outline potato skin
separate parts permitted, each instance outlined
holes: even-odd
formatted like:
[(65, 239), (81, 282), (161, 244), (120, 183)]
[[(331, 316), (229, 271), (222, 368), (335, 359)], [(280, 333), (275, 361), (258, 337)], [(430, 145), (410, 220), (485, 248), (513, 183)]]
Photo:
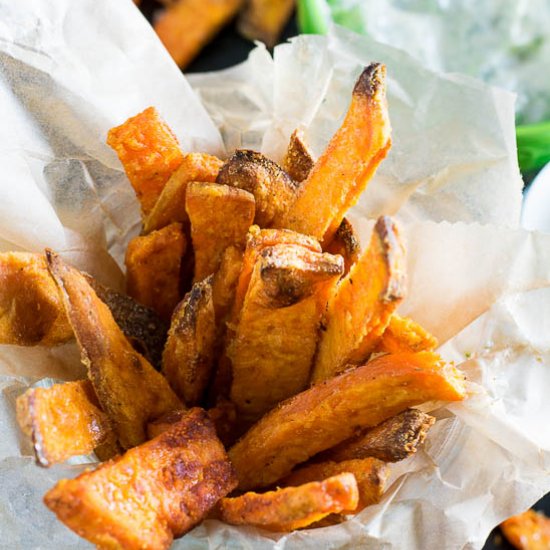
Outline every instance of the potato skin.
[(172, 390), (165, 378), (152, 367), (145, 358), (135, 351), (114, 320), (109, 308), (99, 299), (82, 274), (66, 264), (51, 251), (46, 251), (48, 268), (60, 291), (65, 309), (81, 350), (83, 363), (88, 367), (88, 374), (102, 408), (110, 418), (121, 446), (125, 449), (138, 445), (146, 439), (146, 427), (147, 423), (173, 410), (184, 407)]
[(307, 460), (314, 455), (351, 437), (360, 429), (374, 426), (412, 406), (432, 400), (456, 401), (464, 399), (465, 393), (463, 375), (453, 366), (444, 364), (438, 355), (427, 352), (415, 354), (408, 353), (381, 356), (364, 365), (315, 386), (281, 403), (253, 426), (228, 453), (239, 477), (239, 489), (244, 490), (270, 485), (290, 473), (294, 466)]
[(348, 274), (351, 268), (359, 259), (361, 251), (359, 240), (351, 222), (346, 218), (344, 218), (335, 234), (333, 239), (329, 245), (325, 247), (325, 251), (334, 254), (340, 254), (344, 259), (344, 265), (345, 267), (344, 276)]
[(306, 180), (314, 165), (315, 161), (312, 154), (304, 140), (303, 134), (299, 130), (295, 130), (290, 137), (289, 143), (282, 165), (284, 169), (294, 181), (299, 182)]
[(60, 481), (45, 495), (44, 502), (60, 520), (78, 534), (101, 548), (152, 549), (168, 549), (174, 537), (180, 537), (201, 521), (218, 500), (230, 492), (236, 485), (235, 475), (221, 442), (217, 439), (213, 425), (205, 411), (197, 408), (191, 410), (162, 434), (91, 471), (84, 472), (74, 479)]
[(27, 346), (55, 346), (73, 339), (73, 332), (65, 314), (64, 308), (55, 284), (48, 273), (45, 259), (42, 255), (29, 253), (9, 252), (0, 254), (0, 344)]
[(357, 508), (358, 496), (357, 483), (352, 473), (342, 473), (324, 480), (309, 483), (268, 492), (262, 494), (250, 492), (238, 497), (222, 499), (220, 503), (220, 515), (222, 520), (228, 523), (236, 525), (251, 525), (277, 532), (286, 532), (305, 527), (331, 514)]
[(121, 125), (110, 130), (107, 139), (107, 144), (115, 150), (133, 187), (141, 206), (143, 215), (147, 214), (153, 207), (167, 181), (183, 160), (183, 154), (180, 149), (177, 139), (170, 129), (161, 118), (154, 107), (149, 107), (142, 112), (128, 119)]
[(115, 449), (114, 444), (116, 440), (108, 416), (101, 410), (91, 383), (87, 380), (52, 385), (50, 388), (31, 388), (18, 398), (16, 404), (18, 422), (23, 432), (32, 438), (37, 464), (47, 467), (62, 462), (73, 456), (91, 454), (99, 445), (109, 444)]

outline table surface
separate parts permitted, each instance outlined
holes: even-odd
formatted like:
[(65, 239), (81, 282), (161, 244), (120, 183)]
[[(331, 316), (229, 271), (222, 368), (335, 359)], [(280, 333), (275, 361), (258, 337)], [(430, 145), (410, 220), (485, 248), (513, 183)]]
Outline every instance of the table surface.
[[(241, 37), (236, 31), (234, 25), (229, 25), (207, 46), (203, 50), (196, 60), (191, 63), (185, 72), (200, 72), (224, 69), (245, 60), (249, 52), (255, 46), (251, 42)], [(515, 550), (501, 535), (499, 530), (495, 529), (491, 534), (483, 550)], [(159, 8), (159, 4), (151, 0), (145, 0), (140, 7), (148, 19), (152, 20), (155, 11)], [(281, 42), (297, 34), (297, 27), (294, 19), (289, 22), (281, 38)], [(535, 509), (544, 511), (550, 516), (550, 493), (534, 506)]]

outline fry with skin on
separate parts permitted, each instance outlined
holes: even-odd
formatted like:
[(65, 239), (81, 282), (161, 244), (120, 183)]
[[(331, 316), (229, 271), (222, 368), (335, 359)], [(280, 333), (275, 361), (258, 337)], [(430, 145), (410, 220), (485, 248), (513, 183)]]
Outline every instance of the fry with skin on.
[(215, 182), (223, 162), (215, 156), (198, 153), (189, 153), (184, 156), (181, 164), (167, 182), (153, 208), (143, 222), (143, 233), (146, 234), (176, 222), (182, 223), (185, 227), (190, 223), (185, 208), (185, 197), (188, 184), (193, 181), (202, 182)]
[(550, 519), (542, 513), (531, 510), (510, 518), (501, 523), (500, 527), (502, 532), (510, 544), (519, 550), (548, 550), (550, 547)]
[(195, 283), (216, 272), (220, 264), (224, 252), (227, 247), (232, 246), (243, 249), (245, 245), (247, 232), (253, 222), (255, 209), (255, 203), (253, 195), (244, 190), (223, 185), (193, 182), (188, 185), (186, 197), (186, 208), (191, 224), (191, 234), (195, 256)]
[(386, 462), (396, 462), (404, 459), (415, 453), (424, 442), (431, 427), (435, 421), (433, 417), (415, 409), (409, 409), (398, 415), (383, 422), (377, 426), (366, 431), (326, 451), (321, 455), (324, 460), (331, 460), (336, 462), (373, 457)]
[(212, 297), (212, 276), (211, 276), (194, 285), (177, 307), (174, 312), (167, 342), (163, 355), (163, 366), (162, 371), (175, 393), (189, 406), (194, 406), (200, 402), (209, 381), (213, 365), (217, 332), (214, 307)]
[(229, 455), (239, 478), (239, 488), (243, 490), (270, 485), (290, 473), (294, 466), (307, 460), (314, 455), (352, 437), (359, 429), (373, 427), (411, 407), (431, 400), (458, 401), (465, 397), (464, 377), (460, 371), (450, 364), (445, 364), (435, 353), (423, 352), (381, 356), (362, 366), (319, 384), (287, 400), (268, 413), (250, 429), (230, 451)]
[(153, 368), (140, 354), (135, 351), (114, 320), (107, 306), (101, 302), (82, 274), (66, 264), (51, 251), (46, 251), (48, 268), (59, 289), (66, 312), (81, 350), (82, 360), (88, 369), (88, 376), (91, 381), (102, 409), (108, 414), (121, 446), (125, 449), (138, 445), (145, 440), (147, 423), (175, 409), (184, 408), (164, 377)]
[(363, 459), (355, 459), (338, 462), (331, 461), (309, 464), (298, 468), (277, 484), (283, 487), (296, 486), (315, 481), (321, 481), (326, 478), (336, 476), (347, 472), (353, 474), (357, 482), (359, 499), (355, 508), (349, 508), (344, 511), (350, 513), (357, 513), (368, 506), (380, 502), (386, 488), (386, 483), (389, 477), (390, 470), (387, 464), (374, 458), (367, 458)]
[(342, 473), (321, 481), (316, 481), (299, 486), (271, 491), (262, 494), (250, 492), (238, 497), (222, 499), (219, 506), (221, 519), (227, 523), (235, 525), (251, 525), (277, 532), (286, 532), (305, 527), (321, 519), (330, 514), (357, 508), (358, 496), (357, 483), (352, 473)]
[(390, 135), (391, 131), (389, 120), (385, 90), (385, 65), (374, 63), (365, 69), (359, 78), (353, 91), (351, 104), (341, 127), (334, 135), (324, 152), (315, 164), (308, 177), (301, 185), (297, 199), (287, 212), (274, 222), (274, 227), (284, 227), (318, 238), (325, 246), (330, 243), (348, 209), (355, 204), (379, 165), (386, 155), (391, 145)]
[(256, 208), (254, 222), (264, 228), (270, 227), (275, 219), (284, 213), (294, 201), (296, 197), (297, 185), (281, 167), (263, 155), (252, 150), (238, 150), (233, 155), (222, 167), (217, 178), (217, 183), (239, 188), (254, 194)]
[(408, 351), (414, 352), (427, 351), (434, 351), (438, 346), (438, 342), (436, 338), (427, 331), (420, 325), (408, 317), (402, 317), (394, 313), (379, 342), (377, 343), (375, 351), (391, 353), (398, 353)]
[(212, 296), (218, 328), (223, 332), (223, 324), (231, 310), (235, 298), (235, 294), (243, 262), (243, 252), (236, 247), (230, 246), (225, 250), (221, 260), (219, 268), (214, 275), (212, 283)]
[(64, 308), (55, 284), (48, 273), (45, 258), (38, 254), (15, 252), (0, 253), (0, 344), (27, 346), (43, 345), (52, 346), (64, 343), (73, 338), (73, 332), (65, 314)]
[(54, 385), (48, 388), (31, 388), (17, 399), (16, 406), (18, 423), (25, 434), (31, 437), (38, 465), (47, 467), (64, 461), (71, 457), (92, 453), (98, 446), (109, 444), (114, 448), (115, 438), (108, 416), (101, 410), (92, 386), (88, 379)]
[(154, 549), (168, 549), (174, 538), (180, 537), (201, 521), (218, 500), (230, 492), (236, 485), (235, 475), (222, 445), (216, 436), (213, 424), (203, 409), (192, 409), (181, 420), (159, 436), (90, 471), (84, 472), (75, 479), (61, 480), (45, 495), (44, 502), (65, 525), (100, 548), (124, 548), (129, 550)]
[(340, 254), (344, 259), (345, 268), (344, 275), (348, 274), (351, 268), (359, 259), (361, 253), (359, 240), (352, 225), (347, 218), (344, 218), (330, 244), (326, 249), (326, 252), (333, 254)]
[(107, 139), (107, 144), (115, 150), (135, 191), (144, 215), (152, 209), (164, 186), (174, 171), (179, 167), (183, 160), (183, 156), (177, 139), (165, 122), (161, 119), (155, 107), (150, 107), (137, 115), (130, 118), (121, 125), (110, 130)]
[(174, 223), (150, 234), (136, 237), (130, 241), (127, 248), (125, 262), (127, 270), (127, 290), (128, 294), (142, 304), (153, 309), (162, 319), (170, 319), (172, 312), (180, 300), (180, 272), (182, 260), (187, 245), (180, 223)]
[(159, 17), (154, 24), (154, 28), (161, 41), (179, 67), (184, 68), (191, 62), (200, 51), (217, 33), (227, 23), (233, 18), (243, 3), (243, 0), (179, 0), (168, 7)]
[(317, 343), (321, 319), (330, 293), (343, 272), (343, 262), (341, 257), (311, 251), (304, 247), (286, 244), (265, 248), (258, 256), (250, 281), (234, 336), (225, 352), (231, 363), (232, 381), (230, 396), (243, 420), (253, 422), (279, 402), (303, 390), (307, 384)]
[(241, 13), (237, 23), (240, 34), (251, 41), (259, 40), (265, 43), (267, 47), (272, 48), (276, 45), (280, 35), (287, 22), (290, 18), (295, 6), (295, 0), (248, 0), (243, 11)]
[(366, 360), (374, 350), (393, 313), (404, 297), (405, 293), (405, 252), (396, 226), (389, 217), (384, 216), (378, 219), (372, 234), (369, 246), (350, 270), (348, 274), (340, 283), (328, 306), (326, 328), (321, 337), (312, 376), (312, 382), (317, 383), (338, 374), (350, 364), (358, 364)]
[(292, 133), (285, 156), (282, 162), (282, 166), (294, 181), (301, 182), (307, 179), (315, 163), (314, 157), (304, 140), (303, 134), (300, 130), (296, 130)]

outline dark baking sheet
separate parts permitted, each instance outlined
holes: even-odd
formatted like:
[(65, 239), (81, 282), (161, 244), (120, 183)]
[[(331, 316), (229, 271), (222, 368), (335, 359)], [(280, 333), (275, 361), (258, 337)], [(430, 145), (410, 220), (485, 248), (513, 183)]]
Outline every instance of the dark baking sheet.
[[(197, 59), (191, 63), (185, 72), (203, 72), (223, 69), (245, 60), (249, 52), (255, 46), (249, 41), (244, 39), (237, 32), (233, 24), (223, 29), (217, 37), (207, 46), (203, 50)], [(495, 529), (491, 534), (483, 550), (513, 550), (513, 547), (504, 540), (499, 529)], [(159, 9), (159, 4), (152, 0), (145, 0), (140, 7), (150, 22), (154, 16), (155, 11)], [(283, 32), (282, 41), (298, 33), (296, 23), (293, 18)], [(550, 515), (550, 493), (533, 507)], [(445, 548), (443, 544), (442, 550)]]

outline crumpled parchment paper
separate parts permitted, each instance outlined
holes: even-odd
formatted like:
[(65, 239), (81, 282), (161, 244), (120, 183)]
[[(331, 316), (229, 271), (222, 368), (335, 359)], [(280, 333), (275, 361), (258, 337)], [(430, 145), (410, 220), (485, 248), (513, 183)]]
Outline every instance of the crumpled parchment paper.
[[(121, 261), (126, 244), (139, 228), (137, 203), (114, 154), (104, 144), (107, 129), (151, 104), (157, 107), (178, 136), (185, 150), (202, 150), (223, 155), (236, 147), (257, 147), (278, 160), (294, 127), (302, 126), (316, 153), (321, 151), (345, 114), (352, 84), (361, 67), (374, 59), (387, 63), (394, 148), (351, 217), (365, 240), (375, 216), (383, 212), (397, 215), (409, 248), (409, 296), (402, 309), (440, 337), (442, 356), (461, 365), (469, 377), (469, 400), (433, 411), (438, 419), (422, 452), (393, 468), (393, 481), (383, 501), (338, 527), (292, 533), (284, 536), (207, 521), (174, 544), (174, 548), (371, 548), (425, 550), (480, 548), (491, 528), (502, 519), (525, 509), (549, 489), (550, 436), (544, 424), (550, 412), (547, 388), (550, 383), (550, 236), (524, 231), (517, 226), (521, 201), (521, 182), (514, 156), (513, 99), (509, 94), (464, 77), (434, 75), (401, 52), (340, 30), (326, 38), (304, 37), (276, 49), (274, 60), (259, 46), (246, 64), (220, 73), (192, 77), (191, 82), (206, 110), (168, 57), (130, 0), (18, 1), (0, 0), (0, 107), (5, 123), (0, 126), (0, 248), (39, 251), (48, 245), (110, 285), (121, 285)], [(53, 350), (0, 346), (0, 547), (12, 549), (86, 548), (91, 546), (67, 529), (42, 505), (42, 495), (60, 478), (76, 475), (84, 466), (78, 463), (46, 469), (37, 467), (14, 419), (14, 399), (31, 384), (82, 378), (83, 372), (74, 343)]]

